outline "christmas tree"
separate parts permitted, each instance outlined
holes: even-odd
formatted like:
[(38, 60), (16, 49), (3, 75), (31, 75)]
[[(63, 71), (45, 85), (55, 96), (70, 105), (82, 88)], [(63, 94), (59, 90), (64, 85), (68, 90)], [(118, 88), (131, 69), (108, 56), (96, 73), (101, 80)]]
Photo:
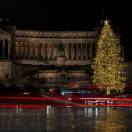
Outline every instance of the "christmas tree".
[(126, 85), (125, 83), (126, 79), (125, 74), (125, 67), (124, 60), (121, 53), (121, 49), (120, 42), (118, 38), (114, 33), (108, 20), (105, 20), (104, 25), (102, 29), (101, 34), (97, 43), (96, 52), (96, 56), (93, 63), (93, 82), (98, 88), (106, 90), (106, 94), (110, 94), (112, 90), (114, 90), (118, 92), (123, 92), (124, 89)]

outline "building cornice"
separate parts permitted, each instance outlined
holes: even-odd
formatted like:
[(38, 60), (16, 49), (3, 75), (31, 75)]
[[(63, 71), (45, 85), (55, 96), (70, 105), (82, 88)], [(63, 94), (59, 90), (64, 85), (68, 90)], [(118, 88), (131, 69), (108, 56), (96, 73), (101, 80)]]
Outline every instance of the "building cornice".
[(24, 37), (39, 38), (93, 38), (97, 37), (97, 32), (95, 31), (43, 31), (27, 30), (16, 30), (16, 37)]

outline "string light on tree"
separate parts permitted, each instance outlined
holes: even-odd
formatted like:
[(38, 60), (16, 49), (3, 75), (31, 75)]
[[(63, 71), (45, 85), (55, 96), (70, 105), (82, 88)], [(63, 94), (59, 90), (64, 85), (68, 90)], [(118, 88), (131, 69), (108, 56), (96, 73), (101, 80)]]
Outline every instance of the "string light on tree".
[(117, 36), (113, 32), (108, 20), (105, 20), (104, 25), (102, 29), (101, 34), (97, 43), (96, 56), (94, 60), (93, 67), (94, 72), (93, 77), (93, 83), (98, 86), (98, 88), (107, 90), (106, 91), (106, 94), (110, 94), (112, 90), (116, 90), (118, 92), (122, 92), (126, 85), (125, 83), (126, 79), (125, 72), (125, 67), (124, 60), (121, 54), (121, 49), (120, 42)]

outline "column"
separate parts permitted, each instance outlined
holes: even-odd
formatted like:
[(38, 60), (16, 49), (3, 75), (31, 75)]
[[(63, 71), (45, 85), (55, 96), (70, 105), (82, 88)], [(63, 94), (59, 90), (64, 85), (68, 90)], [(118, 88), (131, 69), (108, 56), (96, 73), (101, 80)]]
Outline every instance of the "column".
[(43, 56), (42, 54), (44, 60), (45, 58), (45, 44), (43, 42), (43, 44), (42, 48), (43, 46), (42, 50)]
[(29, 56), (28, 45), (26, 43), (24, 47), (25, 53), (25, 58), (26, 60)]
[(25, 43), (23, 41), (22, 46), (22, 59), (25, 59)]
[(19, 43), (17, 41), (15, 46), (16, 50), (16, 56), (18, 59), (19, 55)]
[(49, 50), (50, 48), (50, 54), (49, 59), (52, 60), (53, 54), (53, 45), (50, 45)]
[(29, 60), (31, 55), (30, 54), (31, 50), (30, 43), (28, 43), (28, 58)]
[(76, 61), (77, 56), (76, 58), (77, 47), (76, 49), (76, 43), (74, 43), (74, 58)]
[(80, 48), (81, 56), (81, 60), (83, 60), (83, 44), (81, 42), (81, 50)]
[(50, 45), (48, 43), (47, 50), (47, 57), (49, 61), (51, 53)]
[(43, 60), (45, 55), (44, 52), (44, 44), (43, 45), (42, 43), (41, 48), (40, 50), (41, 54)]
[(35, 59), (38, 59), (38, 44), (35, 44)]
[(24, 49), (23, 45), (20, 45), (20, 56), (23, 60), (24, 56)]
[(71, 44), (71, 58), (73, 61), (74, 57), (74, 44)]
[(3, 44), (3, 60), (5, 57), (5, 42), (6, 41), (2, 40)]
[(69, 43), (69, 59), (70, 61), (72, 57), (71, 50), (71, 43)]
[(23, 41), (22, 47), (23, 53), (22, 54), (22, 58), (25, 59), (26, 58), (25, 49), (25, 43)]
[(8, 58), (10, 58), (11, 54), (10, 56), (11, 46), (11, 40), (8, 40)]
[(8, 47), (9, 43), (7, 42), (10, 42), (6, 39), (4, 39), (5, 48), (4, 46), (5, 49), (4, 50), (5, 55), (4, 53), (4, 59), (8, 59)]
[(47, 53), (48, 52), (47, 49), (47, 44), (45, 42), (45, 59), (49, 59), (46, 57), (48, 56)]
[(59, 55), (59, 41), (57, 44), (57, 58)]
[(52, 58), (54, 61), (55, 56), (54, 56), (55, 44), (53, 44), (52, 51)]
[(33, 59), (35, 59), (35, 46), (37, 45), (33, 44)]
[(41, 54), (42, 44), (40, 42), (38, 45), (38, 54), (40, 61), (42, 58), (42, 52)]
[(49, 60), (53, 59), (52, 58), (52, 44), (50, 44), (49, 47)]
[(33, 49), (34, 50), (33, 44), (30, 44), (30, 57), (32, 60), (34, 56), (33, 51), (34, 53)]
[(52, 45), (51, 50), (51, 59), (53, 60), (54, 59), (53, 54), (54, 49), (54, 45)]
[(18, 54), (19, 59), (21, 56), (21, 49), (20, 44), (19, 42), (18, 49), (19, 47)]
[(53, 52), (54, 60), (57, 58), (57, 44), (56, 45), (55, 43)]
[(95, 50), (96, 46), (94, 41), (92, 44), (92, 60), (94, 58), (96, 53), (95, 54), (96, 51)]
[(81, 60), (83, 60), (83, 43), (81, 43)]
[(93, 47), (91, 42), (90, 45), (90, 61), (93, 57)]
[(20, 42), (20, 58), (23, 58), (24, 56), (24, 49), (23, 44), (24, 43)]
[(22, 47), (21, 49), (21, 43), (19, 46), (19, 55), (21, 59), (22, 53), (22, 49), (21, 51)]
[(68, 45), (69, 44), (65, 44), (64, 46), (65, 50), (65, 55), (67, 61), (69, 58)]
[(4, 41), (0, 40), (0, 59), (4, 58), (3, 57), (3, 42)]
[(78, 43), (76, 43), (76, 60), (78, 60), (78, 53), (79, 55), (78, 51), (79, 53), (78, 48)]
[(73, 59), (73, 50), (72, 52), (73, 46), (71, 42), (70, 46), (71, 44), (70, 48), (71, 60)]
[(86, 44), (87, 54), (87, 60), (91, 59), (90, 58), (90, 44), (88, 43)]
[(83, 59), (84, 60), (86, 60), (87, 56), (86, 49), (87, 51), (86, 47), (86, 43), (83, 43), (82, 48), (83, 53), (82, 51)]
[(81, 58), (81, 44), (79, 42), (77, 45), (77, 59), (80, 60)]

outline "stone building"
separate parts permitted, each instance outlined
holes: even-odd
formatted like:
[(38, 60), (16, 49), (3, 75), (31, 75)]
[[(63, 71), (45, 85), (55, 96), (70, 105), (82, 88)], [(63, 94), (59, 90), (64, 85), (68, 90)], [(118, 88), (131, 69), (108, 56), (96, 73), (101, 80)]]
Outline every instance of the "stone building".
[(95, 46), (98, 36), (97, 30), (87, 31), (47, 31), (19, 30), (15, 28), (8, 27), (0, 29), (0, 80), (6, 80), (4, 81), (13, 80), (22, 82), (32, 78), (41, 79), (47, 82), (65, 82), (70, 81), (87, 80), (90, 76), (90, 67), (95, 54)]

